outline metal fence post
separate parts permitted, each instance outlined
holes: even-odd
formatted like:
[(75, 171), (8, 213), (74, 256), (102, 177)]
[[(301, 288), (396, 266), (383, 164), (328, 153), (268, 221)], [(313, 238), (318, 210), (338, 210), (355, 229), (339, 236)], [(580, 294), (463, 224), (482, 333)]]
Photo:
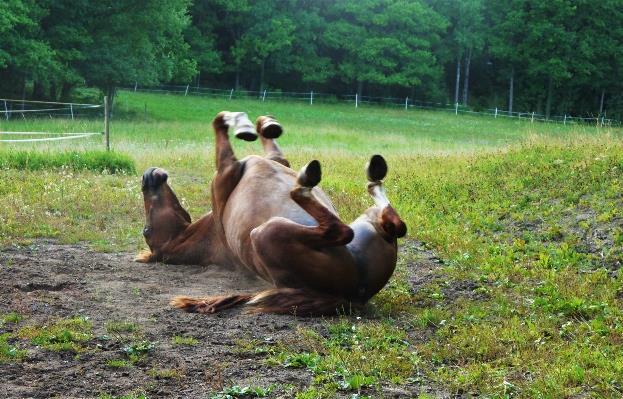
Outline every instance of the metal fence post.
[(229, 98), (229, 100), (231, 100), (233, 95), (234, 90), (233, 87), (230, 91)]
[(73, 104), (70, 103), (70, 109), (71, 115), (71, 119), (74, 120)]
[(265, 89), (263, 92), (262, 101), (265, 101), (266, 95), (267, 90)]
[(567, 115), (565, 113), (563, 121), (563, 125), (567, 125), (566, 124)]
[(134, 91), (135, 93), (137, 90), (137, 82), (135, 82)]
[(6, 100), (4, 100), (5, 116), (7, 121), (8, 119), (9, 121), (9, 116)]
[(310, 93), (310, 105), (313, 105), (313, 92), (314, 94), (313, 89)]
[(534, 122), (534, 118), (535, 112), (532, 112), (531, 121), (532, 124)]
[(495, 111), (494, 119), (495, 118), (497, 118), (498, 113), (498, 109), (496, 106)]
[(358, 97), (358, 93), (356, 93), (355, 98), (355, 107), (358, 108), (358, 99), (359, 101)]
[(457, 101), (455, 104), (455, 115), (458, 115), (458, 108), (459, 104)]
[(407, 97), (406, 96), (405, 103), (405, 110), (408, 110), (408, 102), (409, 98)]
[(189, 88), (189, 85), (187, 85), (185, 91), (185, 95), (183, 96), (187, 96)]

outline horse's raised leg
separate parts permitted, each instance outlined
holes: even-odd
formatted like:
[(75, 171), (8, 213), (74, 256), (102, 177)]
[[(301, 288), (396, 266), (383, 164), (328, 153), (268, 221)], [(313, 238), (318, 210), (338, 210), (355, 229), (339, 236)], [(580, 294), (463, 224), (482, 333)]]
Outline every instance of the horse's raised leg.
[(151, 167), (144, 172), (142, 179), (142, 189), (146, 219), (143, 234), (151, 250), (140, 253), (136, 259), (140, 262), (148, 262), (161, 260), (164, 247), (190, 225), (191, 219), (187, 211), (182, 207), (173, 191), (167, 183), (168, 175), (166, 171), (160, 168)]
[(238, 161), (234, 154), (229, 138), (228, 132), (230, 127), (232, 128), (236, 137), (246, 141), (253, 141), (257, 139), (257, 134), (253, 125), (246, 114), (241, 112), (231, 112), (223, 111), (218, 114), (212, 122), (215, 134), (216, 166), (217, 172), (212, 182), (212, 207), (216, 218), (220, 221), (224, 207), (231, 193), (238, 183), (244, 170), (244, 165)]
[(367, 176), (369, 182), (367, 186), (369, 192), (375, 203), (378, 214), (375, 218), (375, 226), (381, 235), (385, 236), (388, 239), (394, 239), (397, 237), (402, 237), (406, 234), (407, 230), (406, 226), (390, 203), (385, 193), (382, 179), (383, 180), (387, 173), (387, 164), (383, 157), (379, 155), (373, 155), (370, 160), (366, 168)]
[(259, 134), (263, 148), (266, 154), (265, 158), (269, 159), (282, 164), (285, 166), (290, 167), (289, 161), (285, 158), (283, 153), (277, 143), (276, 138), (280, 137), (283, 132), (283, 129), (279, 122), (271, 116), (259, 116), (256, 121), (256, 129)]

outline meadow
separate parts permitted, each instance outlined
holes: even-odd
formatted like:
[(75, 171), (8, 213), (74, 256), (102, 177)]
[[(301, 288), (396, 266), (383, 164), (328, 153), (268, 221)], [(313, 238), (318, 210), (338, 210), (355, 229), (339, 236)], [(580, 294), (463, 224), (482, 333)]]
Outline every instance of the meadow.
[[(623, 279), (620, 270), (623, 254), (622, 176), (623, 144), (621, 129), (540, 123), (439, 112), (341, 104), (315, 104), (216, 99), (121, 92), (116, 100), (111, 130), (112, 149), (134, 160), (136, 172), (91, 171), (69, 166), (32, 170), (5, 165), (0, 171), (0, 241), (6, 248), (27, 245), (44, 236), (65, 243), (85, 242), (100, 252), (135, 252), (145, 246), (140, 232), (144, 221), (139, 173), (151, 165), (168, 169), (171, 185), (194, 220), (209, 209), (208, 186), (214, 171), (211, 119), (219, 110), (246, 111), (252, 118), (269, 113), (279, 119), (286, 130), (279, 143), (295, 169), (316, 158), (323, 166), (322, 188), (329, 194), (344, 221), (351, 221), (373, 203), (366, 193), (364, 166), (370, 155), (380, 153), (387, 159), (390, 170), (386, 180), (388, 196), (409, 227), (409, 234), (402, 242), (398, 270), (388, 286), (372, 302), (366, 314), (327, 321), (327, 335), (302, 326), (295, 339), (266, 346), (261, 342), (239, 342), (239, 349), (261, 357), (263, 367), (306, 369), (312, 375), (306, 387), (292, 394), (299, 398), (334, 397), (336, 392), (377, 398), (379, 385), (434, 386), (431, 395), (480, 395), (488, 397), (620, 397), (623, 393)], [(0, 130), (27, 131), (99, 131), (102, 120), (42, 120), (0, 121)], [(103, 150), (101, 137), (58, 143), (0, 145), (0, 159), (25, 149), (54, 155), (66, 151)], [(0, 337), (0, 361), (22, 361), (21, 342)], [(259, 143), (233, 142), (238, 157), (260, 152)], [(433, 254), (438, 266), (418, 281), (423, 254)], [(21, 357), (10, 357), (11, 348)]]

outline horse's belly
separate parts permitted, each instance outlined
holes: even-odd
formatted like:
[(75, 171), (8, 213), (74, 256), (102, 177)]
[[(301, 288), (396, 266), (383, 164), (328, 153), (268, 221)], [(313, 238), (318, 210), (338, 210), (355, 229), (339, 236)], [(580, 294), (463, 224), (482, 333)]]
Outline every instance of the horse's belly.
[[(249, 259), (249, 250), (251, 249), (250, 232), (273, 217), (284, 217), (302, 225), (316, 226), (317, 222), (310, 215), (291, 199), (290, 193), (296, 182), (296, 173), (283, 165), (262, 158), (250, 157), (247, 161), (245, 171), (240, 181), (230, 196), (225, 207), (223, 215), (223, 221), (225, 236), (230, 249), (245, 263), (245, 259)], [(313, 188), (317, 198), (334, 212), (334, 208), (320, 189)]]

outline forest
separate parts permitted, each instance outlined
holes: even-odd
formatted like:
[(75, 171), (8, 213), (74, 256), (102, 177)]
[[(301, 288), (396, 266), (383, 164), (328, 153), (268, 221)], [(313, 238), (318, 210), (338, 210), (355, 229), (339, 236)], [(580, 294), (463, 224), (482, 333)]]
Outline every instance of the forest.
[(504, 110), (535, 111), (547, 116), (567, 114), (621, 118), (623, 107), (623, 0), (504, 0), (143, 0), (3, 0), (0, 4), (0, 96), (10, 98), (69, 100), (77, 88), (94, 87), (113, 98), (117, 87), (171, 83), (255, 90), (309, 91), (376, 96), (408, 96), (416, 100), (455, 103), (474, 109), (497, 107)]

